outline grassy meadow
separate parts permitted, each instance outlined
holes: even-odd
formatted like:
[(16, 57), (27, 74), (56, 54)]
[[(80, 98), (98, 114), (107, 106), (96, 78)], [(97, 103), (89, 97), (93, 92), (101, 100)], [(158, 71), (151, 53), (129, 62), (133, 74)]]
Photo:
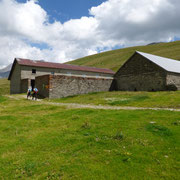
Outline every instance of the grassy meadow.
[(162, 43), (151, 45), (141, 46), (131, 47), (120, 49), (109, 51), (93, 55), (82, 58), (69, 62), (66, 63), (71, 64), (88, 66), (92, 66), (102, 68), (108, 68), (113, 70), (116, 72), (124, 63), (135, 51), (139, 51), (148, 53), (173, 59), (180, 60), (180, 41), (176, 41), (174, 42), (166, 43)]
[(5, 94), (9, 94), (10, 90), (9, 92), (10, 86), (10, 81), (8, 81), (8, 80), (4, 78), (2, 80), (0, 77), (0, 96), (4, 95)]
[[(6, 79), (0, 79), (0, 179), (4, 180), (15, 179), (90, 179), (145, 179), (149, 180), (154, 179), (180, 179), (180, 140), (180, 112), (161, 110), (109, 110), (87, 109), (74, 109), (46, 104), (50, 100), (32, 101), (24, 99), (18, 99), (14, 94), (11, 99), (7, 96), (9, 93), (9, 81)], [(173, 92), (108, 92), (94, 93), (52, 100), (49, 102), (75, 103), (86, 104), (117, 106), (154, 107), (175, 108), (180, 108), (180, 91)], [(115, 71), (137, 50), (180, 60), (180, 41), (167, 43), (137, 47), (134, 47), (111, 51), (87, 57), (71, 62), (73, 64), (99, 67), (104, 68), (110, 68)]]
[(180, 112), (163, 111), (141, 110), (130, 111), (128, 110), (109, 110), (69, 109), (52, 105), (45, 105), (41, 102), (29, 101), (25, 99), (18, 100), (5, 97), (0, 103), (0, 179), (179, 179), (179, 154), (180, 143), (179, 139), (180, 135), (179, 127), (180, 123), (179, 119)]
[(51, 101), (55, 102), (68, 103), (75, 103), (86, 104), (99, 105), (120, 106), (128, 106), (143, 107), (164, 108), (180, 108), (180, 91), (172, 91), (152, 92), (143, 92), (145, 91), (139, 92), (127, 92), (115, 91), (113, 92), (105, 92), (93, 93), (82, 95), (73, 96), (64, 98), (51, 100)]

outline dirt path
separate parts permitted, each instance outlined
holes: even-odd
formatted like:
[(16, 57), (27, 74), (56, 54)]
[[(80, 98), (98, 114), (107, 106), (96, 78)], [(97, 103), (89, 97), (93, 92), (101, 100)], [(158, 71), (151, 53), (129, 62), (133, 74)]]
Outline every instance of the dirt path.
[[(84, 109), (82, 108), (87, 109), (87, 108), (90, 109), (97, 109), (114, 110), (154, 110), (158, 111), (156, 110), (174, 111), (180, 112), (180, 109), (168, 108), (159, 108), (143, 107), (138, 107), (122, 106), (114, 106), (98, 105), (83, 104), (73, 103), (60, 103), (44, 101), (40, 99), (36, 100), (38, 101), (33, 100), (33, 101), (38, 103), (39, 104), (53, 105), (60, 106), (64, 106), (68, 108), (77, 109)], [(17, 100), (24, 99), (26, 99), (26, 95), (16, 95), (18, 96), (7, 95), (6, 97)], [(31, 99), (28, 100), (32, 101)]]

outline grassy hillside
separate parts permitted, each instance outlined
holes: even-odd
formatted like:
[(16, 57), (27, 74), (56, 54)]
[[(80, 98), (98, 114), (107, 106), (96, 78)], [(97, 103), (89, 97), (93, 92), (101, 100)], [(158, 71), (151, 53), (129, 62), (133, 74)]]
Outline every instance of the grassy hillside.
[(98, 67), (103, 68), (109, 68), (115, 71), (117, 71), (121, 66), (136, 50), (152, 54), (161, 56), (178, 60), (180, 60), (180, 41), (175, 41), (177, 42), (163, 43), (153, 45), (141, 46), (127, 48), (110, 51), (86, 57), (69, 62), (67, 63), (70, 64), (81, 65)]
[(1, 79), (0, 77), (0, 96), (5, 94), (9, 94), (10, 85), (10, 81), (9, 81), (6, 79)]
[(178, 170), (180, 141), (179, 120), (180, 112), (163, 111), (141, 110), (132, 111), (126, 110), (100, 110), (78, 109), (68, 109), (51, 105), (39, 104), (43, 102), (29, 101), (25, 99), (18, 100), (5, 98), (3, 102), (0, 102), (0, 179), (179, 179), (180, 177)]

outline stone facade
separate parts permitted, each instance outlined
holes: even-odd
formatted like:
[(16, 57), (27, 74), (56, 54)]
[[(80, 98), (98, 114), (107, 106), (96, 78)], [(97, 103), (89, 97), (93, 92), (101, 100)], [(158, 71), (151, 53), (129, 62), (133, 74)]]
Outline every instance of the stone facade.
[(78, 94), (84, 94), (92, 92), (120, 90), (118, 91), (151, 91), (174, 90), (180, 90), (180, 78), (179, 67), (179, 62), (169, 59), (156, 56), (145, 53), (135, 52), (117, 72), (115, 75), (111, 70), (106, 69), (102, 69), (79, 66), (74, 67), (73, 65), (62, 65), (61, 63), (59, 67), (57, 62), (55, 66), (53, 63), (49, 63), (48, 66), (43, 66), (43, 62), (38, 61), (24, 60), (15, 60), (9, 77), (10, 83), (10, 93), (13, 94), (18, 93), (22, 93), (26, 92), (29, 86), (35, 87), (36, 86), (39, 90), (39, 94), (44, 97), (55, 98), (70, 96)]
[(38, 93), (41, 97), (46, 98), (46, 97), (49, 98), (49, 93), (50, 85), (49, 87), (50, 83), (50, 75), (45, 75), (43, 76), (37, 76), (35, 80), (36, 82), (36, 86), (39, 91), (38, 92)]
[[(10, 92), (11, 94), (15, 94), (27, 92), (27, 90), (30, 86), (33, 87), (38, 86), (38, 82), (35, 79), (40, 76), (47, 75), (60, 75), (67, 76), (72, 77), (70, 76), (85, 77), (92, 78), (96, 77), (107, 78), (112, 78), (114, 74), (113, 73), (108, 73), (98, 72), (88, 71), (69, 69), (65, 69), (46, 67), (38, 67), (27, 65), (20, 65), (16, 59), (12, 67), (10, 78)], [(34, 61), (32, 62), (37, 62), (35, 61)]]
[(26, 93), (27, 91), (27, 87), (31, 86), (30, 85), (30, 79), (22, 79), (21, 82), (21, 91), (22, 93)]
[(155, 91), (170, 90), (174, 90), (179, 89), (180, 85), (180, 74), (172, 73), (166, 71), (162, 68), (137, 53), (135, 53), (119, 70), (115, 75), (114, 84), (115, 84), (115, 88), (116, 90), (125, 91)]
[(19, 64), (15, 64), (14, 70), (11, 78), (10, 87), (10, 93), (12, 94), (16, 94), (21, 92), (21, 69)]
[(58, 98), (76, 95), (81, 94), (85, 94), (93, 92), (108, 91), (109, 91), (112, 83), (113, 78), (109, 79), (105, 78), (82, 77), (74, 76), (54, 75), (47, 75), (43, 76), (36, 77), (37, 87), (40, 91), (39, 90), (39, 95), (43, 97), (54, 98)]
[(166, 84), (167, 90), (180, 90), (180, 74), (176, 73), (172, 73), (168, 72), (166, 78)]

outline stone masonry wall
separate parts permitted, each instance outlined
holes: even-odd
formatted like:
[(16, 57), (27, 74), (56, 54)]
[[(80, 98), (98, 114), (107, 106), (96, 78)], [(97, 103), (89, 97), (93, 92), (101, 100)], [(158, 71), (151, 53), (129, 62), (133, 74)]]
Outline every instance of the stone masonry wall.
[(115, 75), (115, 78), (116, 90), (131, 91), (151, 91), (166, 90), (166, 72), (162, 68), (148, 60), (142, 56), (138, 54), (136, 54), (130, 58), (118, 71)]
[(157, 91), (164, 90), (166, 89), (165, 82), (165, 76), (163, 74), (157, 73), (146, 73), (148, 74), (133, 75), (121, 76), (120, 78), (116, 79), (117, 83), (117, 89), (121, 91)]
[(117, 72), (115, 75), (115, 77), (117, 77), (123, 75), (137, 75), (145, 73), (162, 72), (163, 74), (164, 70), (163, 69), (149, 60), (142, 56), (138, 54), (134, 54)]
[(49, 97), (49, 87), (50, 89), (49, 84), (49, 80), (50, 76), (48, 75), (43, 75), (45, 76), (40, 76), (36, 77), (35, 82), (36, 80), (36, 85), (35, 85), (38, 90), (39, 90), (38, 93), (40, 96), (46, 98), (44, 97)]
[(167, 74), (166, 81), (167, 90), (180, 90), (180, 74), (176, 73), (172, 73), (168, 72)]
[(109, 91), (112, 81), (112, 79), (94, 78), (87, 78), (72, 76), (68, 76), (54, 75), (50, 75), (50, 81), (49, 88), (50, 86), (49, 93), (49, 98), (59, 98), (64, 97), (81, 94), (86, 94), (92, 92)]
[(17, 63), (14, 68), (13, 75), (12, 73), (10, 84), (10, 94), (16, 94), (21, 93), (21, 70), (19, 65)]
[(24, 79), (22, 80), (21, 81), (21, 93), (26, 93), (29, 87), (30, 83), (30, 79)]

